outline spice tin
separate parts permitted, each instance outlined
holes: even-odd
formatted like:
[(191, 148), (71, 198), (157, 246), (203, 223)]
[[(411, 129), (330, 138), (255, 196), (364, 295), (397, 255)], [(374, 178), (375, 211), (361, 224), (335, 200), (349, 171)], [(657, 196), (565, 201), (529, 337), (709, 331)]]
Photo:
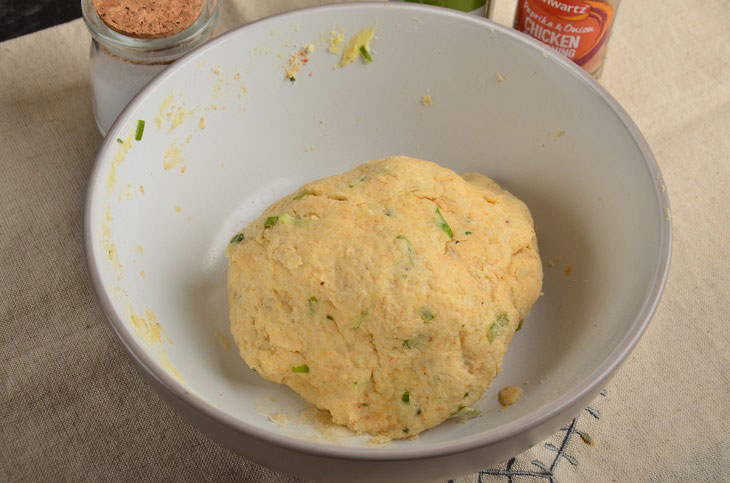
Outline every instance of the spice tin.
[(176, 59), (205, 42), (211, 37), (216, 24), (218, 11), (216, 0), (81, 0), (84, 21), (92, 36), (90, 52), (90, 71), (93, 107), (98, 129), (104, 135), (130, 100), (155, 76)]
[(620, 0), (595, 1), (591, 0), (519, 0), (515, 15), (514, 28), (531, 36), (571, 59), (594, 77), (598, 78), (602, 72), (609, 38)]

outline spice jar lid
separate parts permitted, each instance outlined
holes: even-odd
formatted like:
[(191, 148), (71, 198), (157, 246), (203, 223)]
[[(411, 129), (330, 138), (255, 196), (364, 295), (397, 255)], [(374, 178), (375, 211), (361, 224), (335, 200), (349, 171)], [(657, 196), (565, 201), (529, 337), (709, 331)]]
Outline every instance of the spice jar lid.
[(126, 36), (144, 39), (156, 39), (169, 37), (179, 33), (191, 26), (199, 18), (206, 0), (93, 0), (95, 10), (104, 23), (113, 30)]

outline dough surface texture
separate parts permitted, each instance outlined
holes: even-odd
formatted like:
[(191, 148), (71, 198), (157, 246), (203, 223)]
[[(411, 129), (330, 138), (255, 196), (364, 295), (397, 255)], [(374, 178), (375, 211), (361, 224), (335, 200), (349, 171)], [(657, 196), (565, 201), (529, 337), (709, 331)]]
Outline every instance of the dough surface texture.
[(343, 174), (312, 182), (271, 205), (262, 215), (234, 236), (227, 250), (229, 261), (228, 286), (231, 332), (245, 362), (266, 379), (289, 386), (311, 404), (330, 412), (334, 421), (355, 431), (395, 438), (408, 438), (436, 425), (478, 400), (499, 372), (509, 343), (540, 294), (543, 275), (532, 218), (525, 204), (481, 174), (468, 173), (461, 176), (432, 162), (398, 156), (367, 162)]

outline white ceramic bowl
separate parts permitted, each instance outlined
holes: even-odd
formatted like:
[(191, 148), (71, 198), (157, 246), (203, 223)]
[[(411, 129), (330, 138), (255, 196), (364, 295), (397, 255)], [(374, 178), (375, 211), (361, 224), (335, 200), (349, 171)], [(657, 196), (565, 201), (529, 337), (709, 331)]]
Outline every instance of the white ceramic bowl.
[[(248, 458), (286, 473), (330, 481), (434, 481), (474, 471), (505, 459), (544, 439), (581, 410), (602, 388), (638, 340), (656, 308), (667, 273), (671, 240), (668, 203), (657, 164), (636, 126), (612, 98), (577, 67), (520, 34), (487, 21), (444, 9), (389, 3), (318, 7), (269, 18), (223, 35), (175, 63), (145, 88), (120, 116), (101, 147), (89, 185), (85, 217), (85, 242), (90, 273), (106, 314), (124, 345), (167, 401), (200, 430)], [(529, 205), (536, 221), (543, 262), (561, 256), (561, 263), (545, 269), (544, 293), (511, 346), (501, 373), (479, 405), (485, 414), (465, 424), (445, 423), (413, 440), (373, 446), (364, 444), (368, 437), (342, 436), (333, 442), (298, 416), (308, 406), (288, 388), (265, 381), (244, 365), (228, 333), (225, 248), (231, 236), (273, 201), (313, 179), (339, 173), (366, 160), (400, 153), (434, 161), (458, 171), (480, 171), (496, 179)], [(334, 68), (340, 58), (325, 51), (330, 30), (343, 30), (347, 37), (370, 24), (378, 26), (372, 46), (373, 63)], [(503, 385), (530, 382), (520, 403), (500, 412), (494, 395)], [(285, 80), (287, 57), (309, 42), (316, 47), (294, 83)], [(130, 140), (139, 119), (147, 120), (142, 141)], [(268, 420), (271, 413), (288, 414), (289, 423), (282, 426)], [(152, 313), (164, 331), (159, 338), (148, 326)], [(424, 93), (432, 96), (432, 106), (420, 103)]]

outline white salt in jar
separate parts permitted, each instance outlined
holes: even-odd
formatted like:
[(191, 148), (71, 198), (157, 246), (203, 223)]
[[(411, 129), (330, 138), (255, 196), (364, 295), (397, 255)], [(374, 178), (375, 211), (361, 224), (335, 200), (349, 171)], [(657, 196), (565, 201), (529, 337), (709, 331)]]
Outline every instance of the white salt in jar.
[(211, 37), (217, 20), (218, 11), (216, 0), (81, 0), (83, 17), (92, 37), (90, 53), (90, 72), (94, 113), (99, 131), (104, 135), (130, 100), (156, 75), (179, 57), (205, 42)]

